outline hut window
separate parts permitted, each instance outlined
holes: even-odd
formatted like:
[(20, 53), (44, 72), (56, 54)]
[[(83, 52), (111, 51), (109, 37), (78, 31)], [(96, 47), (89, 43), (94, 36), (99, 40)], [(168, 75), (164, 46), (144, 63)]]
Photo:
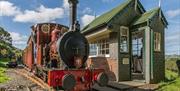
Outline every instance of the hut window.
[(95, 43), (91, 43), (90, 46), (90, 55), (93, 56), (91, 55), (96, 55), (97, 53), (97, 44), (94, 42)]
[(154, 35), (154, 51), (160, 51), (161, 49), (161, 34), (157, 32), (155, 32)]
[(120, 30), (120, 52), (128, 52), (128, 46), (129, 42), (128, 44), (129, 40), (128, 42), (129, 38), (129, 32), (128, 31), (130, 30), (126, 27), (122, 27), (121, 25)]
[(90, 43), (90, 54), (91, 58), (93, 56), (102, 56), (109, 57), (109, 39), (103, 39), (93, 42)]

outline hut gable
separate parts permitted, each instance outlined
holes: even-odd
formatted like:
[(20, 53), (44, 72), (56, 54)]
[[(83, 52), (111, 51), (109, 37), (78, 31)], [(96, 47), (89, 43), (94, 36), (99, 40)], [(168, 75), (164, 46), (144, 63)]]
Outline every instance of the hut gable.
[(98, 17), (89, 24), (82, 29), (82, 33), (87, 34), (85, 33), (91, 32), (96, 29), (98, 28), (105, 27), (114, 27), (111, 25), (113, 25), (112, 23), (124, 24), (123, 25), (126, 23), (123, 21), (127, 21), (126, 24), (126, 25), (130, 23), (133, 19), (134, 18), (138, 16), (139, 15), (140, 15), (145, 12), (145, 10), (142, 6), (142, 4), (138, 1), (140, 0), (127, 0), (127, 1), (113, 9), (108, 12), (107, 12), (102, 15)]
[(151, 26), (155, 23), (155, 20), (156, 22), (158, 17), (161, 21), (161, 23), (165, 26), (163, 27), (167, 27), (168, 24), (166, 18), (165, 18), (163, 13), (159, 7), (157, 8), (156, 8), (146, 12), (140, 16), (135, 19), (132, 23), (131, 26), (136, 26), (144, 24), (146, 25), (150, 24), (148, 25)]

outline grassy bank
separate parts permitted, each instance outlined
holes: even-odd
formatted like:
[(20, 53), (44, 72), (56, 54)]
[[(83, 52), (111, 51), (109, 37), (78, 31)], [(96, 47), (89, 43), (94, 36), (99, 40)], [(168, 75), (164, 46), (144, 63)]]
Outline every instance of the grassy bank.
[(2, 58), (4, 59), (0, 59), (0, 83), (3, 83), (10, 79), (10, 78), (5, 75), (6, 67), (6, 63), (10, 61), (9, 60), (8, 58)]
[(178, 77), (178, 74), (174, 72), (167, 70), (166, 71), (166, 80), (163, 82), (159, 83), (160, 87), (157, 91), (180, 91), (180, 77)]
[(6, 69), (1, 67), (0, 68), (0, 83), (3, 83), (9, 80), (10, 78), (5, 75), (5, 73)]
[(164, 81), (160, 83), (159, 82), (160, 88), (156, 91), (180, 91), (180, 77), (178, 77), (178, 69), (176, 64), (176, 60), (178, 59), (172, 58), (170, 59), (166, 59), (165, 66), (166, 66), (166, 70), (165, 77), (166, 77), (165, 81)]

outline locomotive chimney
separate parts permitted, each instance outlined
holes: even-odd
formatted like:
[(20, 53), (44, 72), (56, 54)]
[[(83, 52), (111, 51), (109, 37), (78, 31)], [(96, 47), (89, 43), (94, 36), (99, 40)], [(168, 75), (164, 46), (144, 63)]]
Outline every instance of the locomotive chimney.
[(74, 30), (74, 26), (76, 22), (77, 10), (77, 8), (78, 0), (68, 0), (69, 4), (70, 8), (69, 6), (70, 10), (70, 30)]

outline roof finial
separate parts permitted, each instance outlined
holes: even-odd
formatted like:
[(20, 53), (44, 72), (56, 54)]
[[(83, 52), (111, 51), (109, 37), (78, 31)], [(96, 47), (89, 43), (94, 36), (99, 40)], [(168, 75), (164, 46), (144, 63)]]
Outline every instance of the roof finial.
[(94, 12), (94, 18), (98, 17), (96, 16), (96, 12)]
[(161, 0), (159, 0), (159, 7), (161, 7)]

